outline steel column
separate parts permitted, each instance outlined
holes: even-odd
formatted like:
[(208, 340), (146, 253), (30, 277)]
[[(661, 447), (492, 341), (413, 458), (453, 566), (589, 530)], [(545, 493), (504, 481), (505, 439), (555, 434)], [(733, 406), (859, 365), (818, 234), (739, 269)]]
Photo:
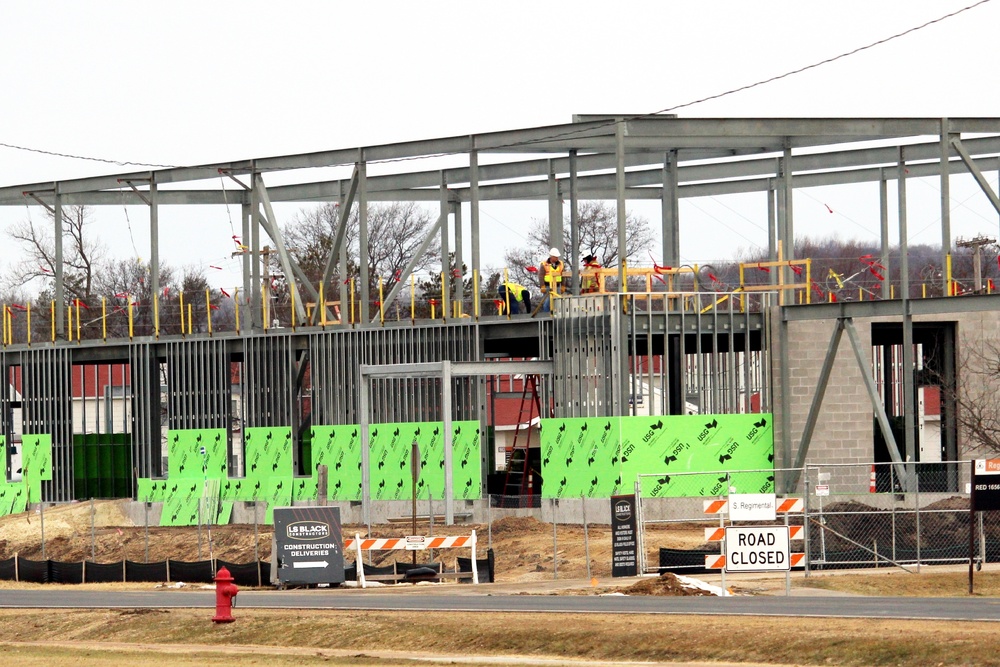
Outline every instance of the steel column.
[[(902, 370), (903, 375), (904, 443), (907, 463), (916, 463), (914, 435), (915, 400), (912, 319), (909, 307), (908, 244), (906, 197), (906, 172), (904, 148), (900, 146), (897, 179), (901, 285), (901, 301), (903, 321)], [(907, 479), (912, 477), (908, 470)]]
[(439, 197), (440, 201), (440, 213), (439, 222), (441, 246), (441, 266), (442, 314), (446, 320), (448, 316), (447, 311), (451, 300), (448, 279), (450, 271), (450, 255), (449, 251), (450, 239), (448, 219), (450, 206), (447, 178), (445, 173), (442, 169)]
[(150, 183), (149, 188), (150, 241), (150, 280), (151, 300), (159, 299), (160, 285), (159, 241), (158, 188), (155, 178), (155, 172), (151, 172), (149, 178)]
[(55, 305), (56, 331), (57, 337), (61, 338), (65, 337), (65, 291), (64, 268), (63, 231), (62, 198), (59, 188), (59, 183), (54, 183), (54, 203), (53, 207), (55, 258), (54, 272), (55, 276)]
[(669, 150), (665, 155), (663, 167), (663, 192), (661, 198), (662, 258), (664, 265), (674, 267), (680, 264), (680, 255), (678, 189), (678, 150)]
[(474, 150), (469, 154), (470, 190), (470, 224), (471, 246), (471, 268), (473, 276), (477, 277), (473, 283), (479, 285), (479, 289), (473, 289), (473, 315), (481, 313), (481, 297), (483, 278), (481, 274), (481, 265), (479, 192), (478, 183), (479, 179), (478, 152)]
[(358, 188), (359, 208), (359, 255), (360, 283), (359, 287), (360, 295), (360, 321), (367, 323), (370, 319), (370, 292), (371, 284), (369, 251), (368, 202), (367, 170), (366, 162), (363, 160), (358, 162), (356, 166), (359, 182)]
[(578, 201), (577, 155), (576, 150), (571, 150), (569, 154), (570, 204), (570, 216), (571, 276), (572, 294), (579, 296), (581, 287), (580, 272), (581, 261), (580, 252)]
[(560, 249), (563, 259), (570, 257), (570, 253), (566, 253), (563, 231), (563, 222), (562, 209), (559, 197), (558, 181), (556, 175), (554, 162), (550, 160), (549, 164), (548, 185), (548, 207), (549, 241), (550, 247)]
[[(880, 218), (880, 247), (881, 255), (880, 260), (885, 269), (886, 282), (891, 283), (890, 246), (888, 212), (888, 184), (887, 180), (884, 176), (879, 182)], [(888, 294), (883, 293), (883, 298), (888, 298)]]
[[(949, 134), (949, 122), (947, 118), (942, 118), (940, 122), (940, 203), (942, 250), (942, 267), (946, 267), (952, 251), (950, 212), (951, 205), (950, 198), (950, 185), (949, 162), (950, 155)], [(950, 287), (949, 282), (950, 277), (947, 271), (942, 270), (942, 295), (948, 295)], [(899, 187), (905, 191), (905, 187), (903, 183), (904, 172), (899, 172)], [(904, 248), (901, 244), (901, 255), (905, 256)], [(899, 158), (902, 163), (902, 147)]]
[(625, 176), (625, 119), (618, 119), (615, 124), (616, 168), (616, 203), (618, 242), (619, 282), (618, 291), (624, 293), (627, 289), (626, 258), (626, 200), (625, 191), (626, 187)]

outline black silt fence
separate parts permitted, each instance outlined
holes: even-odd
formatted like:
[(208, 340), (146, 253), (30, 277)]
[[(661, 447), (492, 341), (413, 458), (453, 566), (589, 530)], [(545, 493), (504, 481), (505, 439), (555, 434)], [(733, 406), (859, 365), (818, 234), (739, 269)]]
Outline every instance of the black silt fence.
[[(82, 583), (152, 582), (181, 581), (195, 583), (213, 583), (215, 576), (212, 561), (187, 562), (183, 561), (163, 561), (155, 563), (141, 563), (130, 561), (121, 561), (112, 563), (43, 561), (35, 561), (18, 557), (0, 560), (0, 580), (39, 583), (77, 584)], [(258, 582), (269, 583), (270, 562), (264, 561), (255, 563), (239, 564), (216, 561), (217, 567), (227, 566), (238, 586), (257, 586)]]
[(168, 581), (167, 562), (149, 563), (141, 563), (130, 561), (125, 561), (125, 575), (126, 581), (133, 582), (161, 582)]
[(49, 582), (53, 583), (72, 584), (79, 584), (84, 582), (84, 566), (82, 562), (63, 562), (48, 560), (49, 574)]
[(189, 562), (173, 560), (169, 560), (169, 577), (171, 581), (177, 582), (210, 583), (214, 582), (215, 574), (212, 567), (212, 561), (201, 561)]
[(217, 570), (223, 567), (227, 568), (233, 578), (236, 585), (244, 587), (255, 587), (262, 584), (266, 585), (270, 583), (270, 563), (265, 561), (261, 561), (254, 563), (239, 564), (226, 562), (221, 560), (216, 561)]

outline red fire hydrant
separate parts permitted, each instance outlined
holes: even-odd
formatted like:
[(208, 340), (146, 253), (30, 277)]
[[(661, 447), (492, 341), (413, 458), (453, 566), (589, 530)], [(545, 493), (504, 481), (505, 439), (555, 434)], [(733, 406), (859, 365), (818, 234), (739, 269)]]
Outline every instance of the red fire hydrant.
[(235, 581), (226, 567), (221, 567), (215, 577), (216, 587), (216, 614), (211, 620), (216, 623), (229, 623), (235, 621), (231, 613), (233, 599), (238, 593), (238, 587), (231, 582)]

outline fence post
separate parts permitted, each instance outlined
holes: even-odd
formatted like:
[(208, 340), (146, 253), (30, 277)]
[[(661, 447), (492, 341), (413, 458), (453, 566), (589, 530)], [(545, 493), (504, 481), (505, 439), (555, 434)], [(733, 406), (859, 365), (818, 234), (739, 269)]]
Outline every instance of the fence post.
[(592, 578), (589, 547), (589, 537), (586, 514), (586, 500), (585, 496), (581, 494), (581, 508), (584, 533), (584, 540), (585, 554), (587, 573), (587, 577), (588, 583)]
[(492, 496), (488, 494), (486, 495), (487, 502), (487, 514), (488, 536), (488, 549), (492, 549)]
[(557, 499), (553, 498), (551, 501), (552, 516), (553, 538), (553, 578), (558, 580), (558, 563), (557, 540), (557, 528), (556, 515)]
[(921, 542), (920, 519), (920, 511), (919, 474), (915, 472), (915, 499), (916, 521), (916, 545), (917, 567), (917, 572), (919, 575), (921, 564)]
[(41, 549), (42, 561), (47, 560), (46, 555), (44, 521), (44, 501), (40, 496), (39, 501), (40, 528), (41, 542)]
[(803, 520), (804, 562), (804, 577), (810, 577), (810, 561), (811, 557), (810, 542), (809, 502), (810, 494), (810, 481), (808, 468), (803, 468), (802, 475), (804, 482), (803, 515)]
[(95, 515), (94, 498), (90, 498), (90, 502), (91, 536), (91, 560), (96, 562), (95, 549), (96, 534), (95, 527)]

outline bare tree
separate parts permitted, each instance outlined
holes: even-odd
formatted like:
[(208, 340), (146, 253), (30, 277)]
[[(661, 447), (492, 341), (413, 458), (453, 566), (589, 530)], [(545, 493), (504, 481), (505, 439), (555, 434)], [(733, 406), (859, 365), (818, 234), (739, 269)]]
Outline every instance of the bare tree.
[[(370, 205), (368, 211), (369, 246), (367, 259), (371, 288), (376, 288), (380, 277), (388, 284), (399, 278), (402, 270), (414, 256), (432, 227), (432, 214), (412, 201)], [(303, 210), (282, 230), (290, 253), (314, 286), (320, 283), (336, 235), (339, 216), (339, 206), (333, 202)], [(357, 251), (359, 230), (358, 211), (356, 206), (349, 215), (345, 239), (348, 249), (348, 267), (335, 277), (337, 281), (358, 277), (360, 262)], [(415, 271), (423, 271), (440, 263), (440, 244), (436, 238), (418, 260)], [(327, 290), (335, 285), (327, 285)]]
[(950, 383), (932, 371), (929, 381), (941, 386), (942, 398), (951, 400), (955, 407), (955, 422), (961, 437), (966, 440), (968, 447), (984, 453), (1000, 453), (1000, 343), (985, 338), (978, 341), (970, 341), (962, 345), (955, 382)]
[[(91, 210), (82, 204), (62, 208), (62, 228), (64, 243), (62, 268), (65, 291), (70, 302), (77, 299), (91, 306), (95, 295), (94, 287), (96, 275), (107, 254), (106, 247), (89, 234)], [(8, 231), (8, 235), (24, 247), (25, 253), (22, 260), (14, 266), (8, 280), (11, 287), (24, 284), (41, 278), (49, 288), (54, 284), (57, 266), (54, 231), (54, 213), (46, 211), (46, 216), (40, 221), (30, 216), (14, 224)]]

